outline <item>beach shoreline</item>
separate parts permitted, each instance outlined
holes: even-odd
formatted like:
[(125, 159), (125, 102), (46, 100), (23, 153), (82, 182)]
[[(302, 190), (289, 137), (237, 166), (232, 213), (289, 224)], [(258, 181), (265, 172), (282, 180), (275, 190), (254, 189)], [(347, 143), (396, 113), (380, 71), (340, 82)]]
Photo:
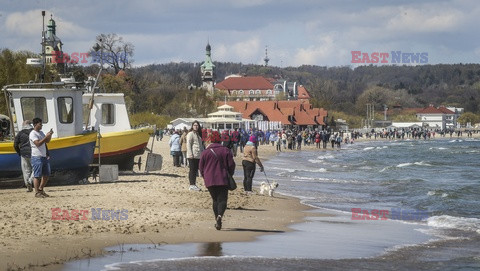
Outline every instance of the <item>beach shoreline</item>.
[[(105, 253), (105, 248), (125, 244), (173, 244), (197, 242), (220, 242), (251, 241), (260, 235), (290, 231), (289, 225), (301, 222), (307, 216), (303, 211), (311, 209), (295, 198), (278, 195), (274, 197), (244, 194), (240, 177), (236, 178), (239, 188), (229, 194), (228, 208), (224, 220), (224, 228), (220, 231), (215, 230), (210, 197), (203, 184), (201, 176), (196, 180), (202, 192), (188, 191), (188, 168), (173, 167), (168, 146), (168, 136), (161, 141), (155, 141), (153, 146), (154, 152), (163, 155), (163, 169), (157, 172), (144, 173), (136, 171), (120, 175), (118, 181), (113, 183), (92, 183), (84, 185), (62, 186), (52, 186), (45, 189), (52, 197), (39, 199), (22, 188), (0, 190), (3, 204), (0, 209), (3, 219), (0, 225), (0, 270), (61, 270), (64, 262), (101, 256)], [(93, 214), (99, 207), (103, 210), (127, 211), (127, 219), (92, 220)], [(262, 161), (276, 155), (275, 149), (261, 146), (259, 152)], [(237, 165), (236, 176), (243, 176), (241, 169), (241, 159), (239, 155), (235, 159)], [(76, 221), (72, 210), (89, 211), (85, 218), (81, 214)], [(72, 220), (66, 220), (66, 211)]]
[[(198, 177), (197, 182), (204, 191), (200, 192), (188, 191), (188, 169), (173, 167), (168, 145), (168, 136), (161, 141), (154, 141), (153, 150), (164, 157), (162, 171), (146, 173), (135, 170), (131, 173), (123, 173), (115, 183), (93, 183), (85, 185), (47, 187), (46, 191), (53, 197), (44, 199), (36, 199), (24, 189), (8, 189), (0, 190), (3, 204), (0, 208), (0, 212), (5, 219), (0, 223), (0, 269), (5, 270), (62, 270), (64, 262), (101, 256), (106, 253), (104, 248), (126, 244), (149, 244), (156, 245), (190, 243), (251, 241), (261, 235), (278, 233), (293, 230), (289, 226), (304, 221), (312, 213), (304, 212), (313, 208), (301, 203), (299, 199), (277, 194), (274, 198), (257, 195), (247, 196), (243, 194), (242, 183), (243, 174), (240, 155), (235, 158), (237, 166), (236, 177), (239, 188), (229, 195), (229, 202), (222, 231), (215, 231), (210, 197), (203, 184), (203, 179)], [(52, 220), (52, 208), (65, 210), (89, 210), (88, 220)], [(128, 210), (128, 218), (123, 220), (92, 220), (92, 212), (98, 208), (109, 210)], [(259, 156), (264, 161), (276, 155), (275, 147), (263, 145), (259, 147)], [(302, 150), (313, 151), (332, 151), (330, 145), (325, 149), (316, 149), (314, 145), (302, 146)], [(448, 137), (443, 138), (437, 137), (433, 139), (463, 140), (467, 137)], [(356, 141), (376, 141), (364, 138)], [(274, 177), (267, 167), (268, 176)], [(389, 140), (378, 138), (379, 142)], [(478, 134), (474, 134), (474, 138), (478, 138)], [(145, 161), (146, 155), (141, 159)]]

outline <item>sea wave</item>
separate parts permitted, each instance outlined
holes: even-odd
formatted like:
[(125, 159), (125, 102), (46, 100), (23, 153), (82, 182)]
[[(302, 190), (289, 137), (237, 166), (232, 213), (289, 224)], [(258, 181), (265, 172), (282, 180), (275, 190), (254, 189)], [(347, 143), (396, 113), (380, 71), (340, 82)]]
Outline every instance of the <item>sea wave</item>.
[(415, 165), (418, 166), (432, 166), (432, 165), (423, 161), (419, 161), (421, 162), (412, 162), (414, 163), (409, 162), (405, 163), (401, 163), (396, 166), (397, 167), (401, 168), (402, 167), (406, 167)]
[(453, 229), (457, 229), (467, 231), (471, 231), (476, 232), (480, 234), (480, 219), (476, 218), (457, 217), (446, 215), (442, 215), (440, 216), (434, 216), (427, 219), (427, 225), (436, 228)]
[(309, 159), (308, 162), (313, 163), (322, 163), (325, 161), (321, 160)]
[(272, 171), (270, 170), (275, 170), (283, 172), (288, 172), (292, 173), (296, 171), (295, 169), (284, 168), (274, 167), (270, 167), (269, 170)]
[(442, 196), (440, 197), (444, 198), (449, 196), (449, 194), (443, 191), (439, 190), (434, 190), (432, 191), (428, 191), (427, 194), (429, 196)]
[(317, 169), (307, 169), (297, 170), (295, 171), (299, 171), (314, 172), (327, 172), (327, 169), (323, 168), (319, 168)]
[(327, 159), (331, 159), (335, 157), (332, 155), (320, 155), (322, 156), (319, 156), (316, 158), (322, 160)]

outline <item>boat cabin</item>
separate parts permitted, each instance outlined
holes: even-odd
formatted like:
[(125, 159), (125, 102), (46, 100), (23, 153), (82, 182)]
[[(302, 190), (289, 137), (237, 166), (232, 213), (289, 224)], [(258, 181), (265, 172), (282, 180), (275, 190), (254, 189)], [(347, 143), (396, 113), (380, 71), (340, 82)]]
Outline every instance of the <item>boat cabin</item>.
[(43, 124), (42, 132), (46, 133), (52, 128), (54, 132), (51, 138), (57, 138), (77, 135), (82, 133), (84, 129), (82, 123), (83, 114), (82, 107), (82, 94), (85, 89), (80, 88), (74, 83), (55, 82), (57, 83), (27, 84), (22, 84), (5, 86), (3, 89), (9, 102), (12, 119), (11, 128), (16, 132), (22, 129), (22, 125), (25, 120), (31, 120), (37, 117), (43, 120)]
[[(93, 106), (90, 113), (90, 118), (87, 129), (93, 129), (102, 133), (125, 131), (131, 129), (123, 93), (95, 93), (93, 98), (94, 98)], [(86, 119), (88, 115), (88, 106), (92, 97), (92, 93), (86, 93), (83, 95), (84, 113), (84, 124), (86, 124)]]

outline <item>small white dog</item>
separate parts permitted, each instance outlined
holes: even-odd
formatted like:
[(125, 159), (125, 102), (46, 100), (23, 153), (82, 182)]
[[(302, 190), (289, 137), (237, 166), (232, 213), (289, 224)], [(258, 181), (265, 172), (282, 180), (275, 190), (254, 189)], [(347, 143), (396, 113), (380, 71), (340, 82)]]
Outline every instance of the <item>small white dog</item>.
[(272, 197), (273, 197), (274, 191), (278, 186), (278, 183), (275, 181), (271, 182), (270, 183), (270, 184), (266, 182), (262, 182), (260, 186), (260, 191), (259, 193), (263, 195), (268, 192), (268, 195)]

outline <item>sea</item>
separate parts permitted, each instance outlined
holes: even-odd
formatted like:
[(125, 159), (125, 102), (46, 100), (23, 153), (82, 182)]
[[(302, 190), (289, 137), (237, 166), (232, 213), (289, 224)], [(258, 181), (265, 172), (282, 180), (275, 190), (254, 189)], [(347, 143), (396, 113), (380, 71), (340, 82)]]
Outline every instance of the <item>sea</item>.
[[(312, 207), (305, 222), (291, 225), (293, 231), (264, 235), (251, 242), (199, 243), (172, 245), (156, 245), (148, 244), (126, 245), (107, 248), (111, 253), (106, 256), (70, 262), (64, 265), (65, 270), (281, 270), (480, 270), (480, 139), (463, 139), (447, 137), (422, 140), (365, 141), (342, 145), (340, 149), (326, 149), (282, 152), (264, 163), (265, 175), (257, 170), (253, 185), (266, 181), (276, 181), (280, 184), (275, 193), (296, 197), (303, 203)], [(259, 153), (264, 148), (274, 148), (270, 146), (259, 146)], [(237, 172), (237, 180), (242, 179), (241, 172)]]

